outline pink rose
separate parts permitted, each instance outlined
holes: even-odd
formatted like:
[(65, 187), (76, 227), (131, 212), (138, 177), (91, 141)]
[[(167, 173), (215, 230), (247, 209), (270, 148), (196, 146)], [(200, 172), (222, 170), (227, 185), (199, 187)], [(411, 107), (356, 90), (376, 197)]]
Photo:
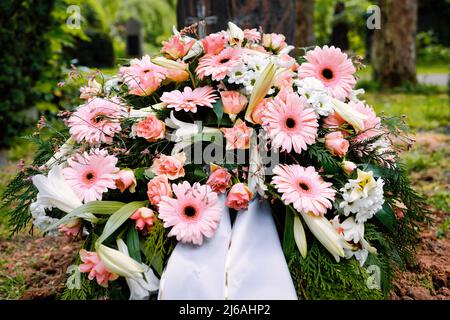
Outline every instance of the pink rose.
[(248, 102), (247, 98), (243, 95), (236, 91), (221, 91), (220, 94), (222, 99), (223, 107), (223, 112), (230, 115), (236, 115), (238, 114), (244, 109)]
[(165, 126), (164, 122), (160, 121), (155, 115), (150, 114), (147, 118), (138, 122), (135, 128), (136, 134), (139, 138), (140, 137), (144, 138), (150, 142), (154, 142), (161, 139), (165, 137)]
[(58, 231), (66, 235), (67, 236), (75, 237), (76, 236), (81, 233), (80, 232), (82, 227), (82, 221), (79, 219), (74, 219), (58, 227)]
[(343, 161), (342, 163), (342, 167), (344, 171), (346, 174), (350, 174), (352, 172), (357, 168), (356, 164), (350, 161)]
[(219, 166), (212, 165), (210, 178), (209, 176), (206, 184), (210, 186), (213, 191), (219, 193), (225, 193), (227, 188), (228, 188), (231, 176), (231, 175), (226, 169)]
[(240, 119), (238, 119), (235, 124), (232, 128), (222, 128), (221, 131), (223, 132), (226, 139), (226, 149), (230, 150), (231, 149), (248, 149), (250, 144), (250, 138), (253, 132), (252, 128), (246, 126), (245, 122)]
[(177, 179), (185, 175), (184, 167), (183, 167), (186, 160), (186, 156), (184, 152), (177, 154), (173, 156), (169, 156), (162, 154), (157, 158), (153, 162), (151, 169), (152, 172), (158, 175), (167, 175), (168, 179), (173, 180)]
[(259, 124), (261, 125), (263, 123), (262, 118), (267, 109), (267, 103), (273, 100), (273, 98), (264, 98), (255, 108), (252, 113), (252, 120), (253, 120), (255, 124)]
[(326, 148), (332, 155), (341, 157), (345, 155), (347, 153), (349, 146), (349, 142), (345, 139), (341, 131), (336, 131), (325, 135), (325, 146)]
[(118, 173), (119, 179), (115, 180), (116, 187), (120, 190), (121, 193), (128, 189), (130, 193), (134, 193), (137, 183), (133, 170), (129, 169), (123, 169)]
[(277, 53), (279, 51), (287, 46), (287, 44), (285, 41), (285, 36), (281, 34), (272, 33), (270, 34), (263, 34), (262, 40), (262, 44), (264, 48), (269, 49)]
[(222, 51), (225, 47), (226, 39), (224, 35), (220, 33), (214, 33), (216, 34), (211, 34), (201, 40), (202, 43), (204, 48), (205, 54), (209, 54), (216, 55)]
[(180, 35), (173, 35), (168, 41), (164, 41), (162, 42), (163, 46), (161, 50), (161, 52), (165, 54), (168, 57), (174, 60), (177, 60), (184, 57), (195, 43), (194, 39), (187, 41), (183, 39)]
[(97, 283), (101, 286), (108, 287), (108, 282), (118, 279), (118, 275), (113, 273), (109, 272), (106, 268), (96, 252), (90, 252), (83, 249), (79, 253), (83, 264), (80, 264), (79, 268), (80, 272), (89, 273), (88, 278), (90, 280), (96, 279)]
[(253, 195), (248, 186), (243, 183), (238, 183), (234, 185), (233, 185), (227, 196), (226, 201), (226, 206), (233, 209), (238, 210), (247, 209), (248, 207), (249, 201), (252, 199)]
[(156, 219), (156, 217), (154, 213), (151, 209), (144, 207), (138, 209), (132, 214), (130, 218), (134, 220), (135, 220), (136, 225), (136, 229), (140, 230), (144, 230), (144, 226), (149, 232), (153, 224)]
[(162, 175), (161, 176), (157, 176), (150, 180), (147, 185), (147, 195), (151, 204), (156, 205), (161, 201), (161, 197), (164, 196), (172, 197), (173, 193), (167, 177), (168, 176)]

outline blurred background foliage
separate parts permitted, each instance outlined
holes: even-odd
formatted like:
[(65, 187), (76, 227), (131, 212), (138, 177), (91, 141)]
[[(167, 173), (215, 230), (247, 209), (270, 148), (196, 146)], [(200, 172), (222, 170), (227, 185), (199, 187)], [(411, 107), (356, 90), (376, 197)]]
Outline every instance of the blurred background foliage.
[[(0, 151), (17, 143), (14, 137), (20, 135), (30, 122), (36, 121), (40, 114), (52, 119), (58, 111), (72, 108), (80, 103), (78, 89), (82, 81), (78, 79), (67, 81), (67, 75), (74, 64), (77, 70), (86, 74), (98, 68), (105, 73), (111, 75), (117, 71), (117, 66), (127, 62), (125, 24), (129, 18), (136, 18), (141, 22), (142, 28), (143, 52), (152, 54), (158, 52), (162, 40), (169, 38), (176, 21), (177, 0), (11, 0), (0, 2), (0, 38), (2, 45), (0, 88), (4, 95), (0, 102), (0, 120), (3, 124), (0, 130)], [(339, 25), (347, 30), (348, 51), (352, 54), (366, 56), (368, 31), (366, 27), (367, 9), (371, 4), (376, 4), (377, 0), (314, 0), (314, 27), (316, 44), (321, 45), (333, 43), (339, 35)], [(449, 32), (444, 19), (449, 16), (450, 0), (435, 0), (429, 1), (419, 0), (419, 14), (417, 39), (417, 64), (419, 73), (448, 73), (448, 63), (450, 59)], [(80, 6), (81, 28), (71, 28), (66, 22), (71, 14), (67, 8), (72, 5)], [(364, 87), (375, 90), (379, 90), (379, 85), (370, 79), (371, 65), (359, 73)], [(419, 86), (402, 88), (406, 91), (435, 92)], [(339, 2), (344, 3), (344, 10), (339, 10)], [(439, 16), (432, 10), (441, 10)], [(440, 89), (442, 95), (446, 89)]]

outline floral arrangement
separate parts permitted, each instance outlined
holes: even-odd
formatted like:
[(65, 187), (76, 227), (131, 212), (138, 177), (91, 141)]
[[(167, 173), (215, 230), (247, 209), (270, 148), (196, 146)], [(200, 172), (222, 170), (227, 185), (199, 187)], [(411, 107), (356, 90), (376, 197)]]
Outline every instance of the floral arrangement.
[[(108, 297), (146, 299), (161, 290), (160, 278), (178, 246), (201, 251), (216, 235), (225, 215), (233, 220), (238, 215), (245, 217), (252, 202), (270, 203), (273, 224), (281, 240), (283, 256), (298, 297), (311, 298), (381, 298), (389, 292), (395, 270), (411, 260), (417, 230), (415, 223), (425, 217), (422, 200), (410, 187), (397, 154), (412, 143), (405, 133), (404, 119), (380, 116), (359, 97), (364, 91), (354, 89), (357, 81), (355, 74), (362, 64), (333, 46), (315, 47), (296, 59), (289, 54), (294, 48), (286, 43), (283, 35), (263, 33), (257, 29), (243, 30), (229, 22), (229, 29), (198, 39), (195, 25), (177, 32), (162, 45), (161, 54), (133, 59), (114, 76), (108, 78), (97, 72), (89, 75), (80, 91), (83, 103), (72, 110), (59, 113), (64, 125), (52, 125), (44, 120), (39, 121), (39, 131), (31, 138), (41, 146), (33, 164), (21, 167), (21, 172), (4, 193), (5, 205), (15, 203), (10, 222), (14, 232), (26, 227), (30, 218), (35, 227), (48, 234), (60, 233), (83, 240), (83, 247), (69, 271), (66, 290), (62, 297), (68, 299)], [(81, 75), (74, 69), (69, 77), (80, 79)]]

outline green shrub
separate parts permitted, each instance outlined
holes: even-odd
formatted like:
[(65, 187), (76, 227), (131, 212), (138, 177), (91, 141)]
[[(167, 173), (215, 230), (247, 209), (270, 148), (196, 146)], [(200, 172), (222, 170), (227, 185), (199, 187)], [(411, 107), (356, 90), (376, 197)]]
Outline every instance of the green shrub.
[(2, 48), (0, 63), (0, 91), (2, 95), (0, 103), (0, 148), (6, 148), (10, 146), (11, 139), (23, 130), (29, 122), (27, 111), (34, 107), (39, 97), (39, 93), (35, 91), (34, 87), (47, 67), (51, 56), (50, 40), (45, 36), (54, 22), (49, 12), (53, 11), (54, 1), (48, 0), (12, 0), (0, 2), (0, 41)]

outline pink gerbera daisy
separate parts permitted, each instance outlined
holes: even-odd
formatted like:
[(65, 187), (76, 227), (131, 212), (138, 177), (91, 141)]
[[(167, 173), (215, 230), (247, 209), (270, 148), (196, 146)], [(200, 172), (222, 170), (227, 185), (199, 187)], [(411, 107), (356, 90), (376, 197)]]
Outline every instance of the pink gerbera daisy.
[(206, 76), (211, 76), (213, 80), (218, 81), (223, 80), (236, 65), (242, 61), (241, 48), (237, 47), (228, 47), (223, 50), (217, 55), (206, 54), (206, 55), (199, 59), (199, 63), (197, 69), (196, 67), (196, 72), (200, 79), (202, 79)]
[(356, 71), (350, 59), (348, 59), (347, 54), (343, 53), (339, 48), (324, 46), (323, 48), (317, 47), (313, 51), (308, 51), (305, 57), (308, 62), (301, 64), (298, 73), (300, 79), (311, 77), (319, 79), (325, 86), (331, 96), (337, 99), (343, 99), (348, 95), (356, 83), (356, 79), (353, 75)]
[(213, 104), (218, 98), (213, 88), (209, 86), (193, 89), (189, 87), (185, 87), (183, 91), (176, 90), (169, 92), (164, 92), (161, 98), (161, 101), (167, 103), (167, 108), (173, 108), (177, 111), (183, 110), (187, 112), (190, 111), (194, 113), (197, 111), (197, 106), (205, 106), (213, 108), (212, 102)]
[(129, 67), (121, 67), (119, 73), (122, 77), (125, 84), (126, 83), (129, 89), (129, 93), (134, 95), (145, 96), (152, 94), (160, 85), (162, 81), (166, 78), (168, 71), (164, 68), (152, 63), (151, 58), (146, 54), (141, 60), (137, 59), (131, 60)]
[(311, 212), (317, 216), (325, 214), (328, 209), (332, 208), (332, 201), (334, 200), (336, 191), (331, 188), (332, 184), (324, 181), (312, 166), (305, 168), (299, 165), (277, 165), (273, 170), (274, 176), (271, 181), (282, 195), (282, 199), (287, 205), (292, 204), (297, 211), (307, 213)]
[(102, 194), (109, 189), (116, 189), (115, 180), (119, 179), (119, 174), (120, 169), (116, 167), (118, 159), (116, 157), (109, 155), (106, 150), (93, 149), (89, 153), (77, 154), (67, 160), (69, 166), (63, 169), (64, 177), (80, 199), (86, 203), (88, 202), (102, 199)]
[(309, 108), (305, 108), (306, 102), (295, 93), (291, 93), (287, 95), (285, 103), (278, 95), (273, 101), (268, 103), (267, 108), (262, 117), (263, 123), (271, 139), (272, 146), (279, 148), (283, 151), (291, 152), (292, 148), (298, 153), (307, 149), (307, 145), (315, 143), (318, 125), (317, 117), (313, 109)]
[(70, 133), (75, 140), (79, 142), (83, 140), (91, 144), (107, 143), (111, 143), (113, 138), (114, 134), (121, 131), (120, 119), (124, 114), (124, 110), (118, 103), (99, 98), (95, 98), (86, 104), (79, 107), (68, 120), (68, 125), (70, 128)]
[(164, 228), (172, 227), (169, 236), (176, 236), (177, 240), (186, 243), (190, 243), (202, 245), (204, 237), (211, 238), (214, 234), (220, 221), (222, 213), (222, 207), (218, 201), (218, 196), (209, 186), (196, 183), (191, 186), (186, 180), (182, 183), (172, 185), (173, 191), (177, 199), (166, 196), (162, 196), (162, 200), (158, 203), (159, 209), (159, 218), (164, 221)]

